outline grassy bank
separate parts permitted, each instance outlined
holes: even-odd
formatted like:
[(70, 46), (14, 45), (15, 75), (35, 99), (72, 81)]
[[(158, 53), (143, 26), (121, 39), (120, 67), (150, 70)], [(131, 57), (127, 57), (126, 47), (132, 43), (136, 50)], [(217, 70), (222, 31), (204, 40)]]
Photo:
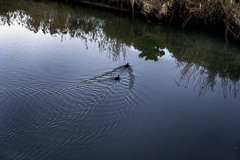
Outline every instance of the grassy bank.
[(240, 31), (240, 10), (239, 3), (238, 3), (234, 0), (200, 0), (196, 1), (190, 0), (174, 0), (170, 3), (167, 4), (169, 4), (167, 13), (165, 13), (166, 16), (177, 17), (181, 19), (182, 23), (182, 27), (184, 27), (188, 24), (195, 24), (204, 26), (214, 30), (219, 28), (224, 27), (225, 31), (225, 37), (227, 41), (229, 36), (229, 35), (237, 40), (239, 39)]
[(171, 22), (178, 22), (182, 28), (186, 27), (188, 25), (193, 25), (202, 27), (207, 28), (210, 30), (221, 30), (223, 37), (224, 35), (227, 42), (229, 38), (233, 38), (238, 41), (240, 37), (240, 3), (236, 0), (93, 0), (62, 0), (69, 2), (78, 2), (107, 7), (109, 8), (127, 11), (144, 15), (148, 20)]

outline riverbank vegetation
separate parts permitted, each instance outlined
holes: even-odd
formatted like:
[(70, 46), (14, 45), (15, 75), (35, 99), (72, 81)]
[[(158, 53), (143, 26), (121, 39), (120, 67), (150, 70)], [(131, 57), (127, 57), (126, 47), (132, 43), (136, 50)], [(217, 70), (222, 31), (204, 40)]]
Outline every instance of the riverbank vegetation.
[(86, 3), (94, 5), (102, 6), (114, 9), (122, 10), (127, 11), (132, 11), (133, 15), (135, 13), (144, 15), (148, 21), (156, 21), (174, 22), (172, 23), (178, 22), (179, 26), (183, 28), (189, 25), (206, 28), (210, 30), (217, 30), (222, 32), (227, 42), (229, 37), (239, 40), (240, 36), (240, 5), (239, 0), (120, 0), (97, 0), (93, 1), (89, 0), (62, 0), (69, 2), (69, 1), (76, 2)]
[[(227, 43), (229, 39), (234, 39), (239, 41), (240, 35), (240, 0), (93, 0), (58, 0), (58, 2), (71, 3), (84, 3), (113, 9), (117, 10), (130, 12), (133, 16), (137, 14), (145, 16), (148, 21), (151, 21), (177, 24), (182, 29), (189, 26), (196, 28), (201, 28), (216, 32), (226, 39)], [(50, 1), (48, 0), (35, 0), (38, 1)], [(2, 0), (7, 3), (10, 1)], [(51, 1), (57, 1), (53, 0)]]

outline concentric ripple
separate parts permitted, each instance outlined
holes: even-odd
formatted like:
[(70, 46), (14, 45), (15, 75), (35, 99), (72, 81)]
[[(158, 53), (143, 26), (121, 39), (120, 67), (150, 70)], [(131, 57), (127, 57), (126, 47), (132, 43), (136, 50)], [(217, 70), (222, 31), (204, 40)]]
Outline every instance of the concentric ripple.
[[(134, 86), (135, 78), (132, 67), (121, 66), (98, 76), (86, 80), (81, 82), (63, 86), (59, 89), (47, 88), (24, 87), (7, 89), (1, 89), (0, 94), (1, 107), (0, 110), (0, 141), (1, 159), (45, 159), (50, 156), (53, 156), (57, 159), (71, 154), (75, 154), (76, 158), (81, 158), (80, 151), (90, 147), (107, 137), (107, 135), (114, 133), (114, 129), (119, 125), (121, 121), (131, 113), (131, 107), (134, 102), (135, 91)], [(113, 78), (120, 74), (121, 80), (116, 80)]]

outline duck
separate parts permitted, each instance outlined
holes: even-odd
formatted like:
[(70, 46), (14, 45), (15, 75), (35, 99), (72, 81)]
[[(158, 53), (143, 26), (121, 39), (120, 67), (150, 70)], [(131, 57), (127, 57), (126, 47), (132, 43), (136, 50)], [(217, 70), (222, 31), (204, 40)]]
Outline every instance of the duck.
[(117, 80), (120, 80), (120, 75), (118, 75), (118, 76), (113, 79)]
[(128, 68), (129, 67), (129, 63), (128, 62), (125, 66), (125, 68)]

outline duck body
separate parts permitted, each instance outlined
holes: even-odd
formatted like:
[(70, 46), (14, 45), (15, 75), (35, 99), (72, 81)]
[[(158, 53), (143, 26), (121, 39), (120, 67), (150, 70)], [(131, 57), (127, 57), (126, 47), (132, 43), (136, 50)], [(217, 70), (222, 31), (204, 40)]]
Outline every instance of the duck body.
[(115, 80), (120, 80), (120, 76), (118, 74), (118, 76), (113, 79)]
[(128, 68), (129, 67), (129, 63), (128, 62), (125, 66), (125, 68)]

